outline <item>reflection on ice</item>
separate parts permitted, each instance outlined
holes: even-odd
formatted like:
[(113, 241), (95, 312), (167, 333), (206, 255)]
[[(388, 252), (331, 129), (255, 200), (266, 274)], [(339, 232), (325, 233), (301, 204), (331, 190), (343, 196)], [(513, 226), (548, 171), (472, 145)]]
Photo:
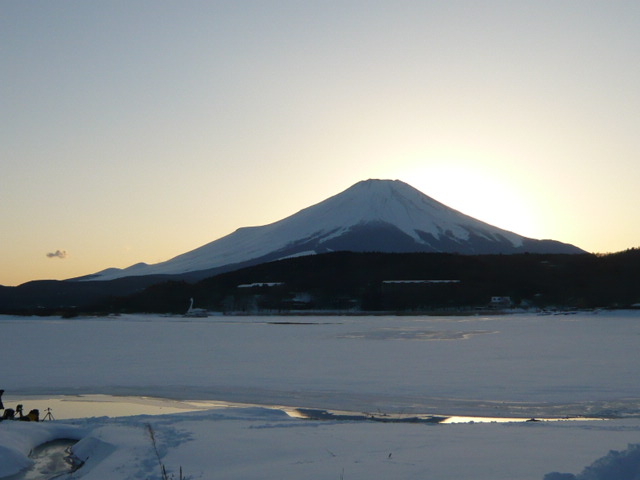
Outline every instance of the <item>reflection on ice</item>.
[(5, 404), (22, 404), (27, 408), (38, 408), (42, 411), (46, 411), (49, 407), (54, 418), (58, 420), (77, 418), (98, 417), (106, 416), (111, 417), (116, 417), (140, 415), (157, 415), (178, 413), (215, 408), (208, 402), (196, 402), (178, 401), (148, 397), (97, 395), (75, 395), (69, 396), (61, 395), (59, 396), (37, 396), (19, 397), (5, 396)]
[(605, 420), (601, 418), (585, 417), (575, 417), (553, 418), (527, 418), (505, 417), (485, 417), (463, 416), (452, 416), (441, 422), (442, 424), (465, 423), (499, 423), (522, 422), (550, 422), (573, 421), (586, 421)]
[(44, 411), (49, 408), (56, 419), (64, 419), (98, 417), (121, 417), (141, 415), (159, 415), (228, 408), (260, 407), (280, 410), (293, 418), (317, 420), (348, 421), (372, 421), (388, 423), (438, 423), (442, 424), (463, 423), (505, 423), (510, 422), (603, 420), (595, 417), (492, 417), (436, 414), (430, 413), (413, 413), (409, 414), (380, 412), (376, 413), (308, 408), (297, 406), (265, 405), (209, 400), (174, 400), (161, 398), (134, 396), (82, 395), (65, 396), (61, 395), (52, 397), (40, 396), (20, 397), (7, 397), (8, 404), (19, 403)]

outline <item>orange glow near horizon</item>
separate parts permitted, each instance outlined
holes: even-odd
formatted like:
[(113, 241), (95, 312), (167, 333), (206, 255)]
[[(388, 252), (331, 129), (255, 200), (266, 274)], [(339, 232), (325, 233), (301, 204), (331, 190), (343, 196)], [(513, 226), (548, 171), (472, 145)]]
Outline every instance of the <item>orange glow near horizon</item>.
[(369, 178), (400, 179), (438, 201), (479, 220), (530, 238), (547, 238), (570, 243), (591, 252), (615, 252), (640, 245), (640, 222), (635, 221), (640, 197), (638, 114), (640, 110), (640, 75), (636, 46), (640, 44), (640, 3), (596, 2), (583, 8), (571, 2), (406, 2), (350, 0), (338, 2), (207, 2), (187, 6), (179, 2), (161, 3), (144, 0), (132, 3), (81, 2), (72, 11), (58, 2), (7, 2), (0, 17), (4, 75), (0, 87), (5, 122), (0, 130), (3, 169), (0, 190), (0, 285), (14, 285), (37, 279), (66, 279), (110, 268), (164, 261), (222, 237), (241, 227), (270, 224)]

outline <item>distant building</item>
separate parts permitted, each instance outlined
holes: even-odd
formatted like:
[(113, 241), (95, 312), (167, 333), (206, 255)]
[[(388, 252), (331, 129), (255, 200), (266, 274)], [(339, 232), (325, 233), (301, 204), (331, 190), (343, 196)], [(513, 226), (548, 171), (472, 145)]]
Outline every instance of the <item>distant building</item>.
[(510, 308), (513, 304), (511, 297), (507, 296), (492, 296), (491, 299), (489, 306), (492, 308)]
[(282, 282), (255, 282), (257, 283), (245, 284), (241, 284), (237, 285), (237, 288), (253, 288), (272, 287), (281, 286), (285, 284)]

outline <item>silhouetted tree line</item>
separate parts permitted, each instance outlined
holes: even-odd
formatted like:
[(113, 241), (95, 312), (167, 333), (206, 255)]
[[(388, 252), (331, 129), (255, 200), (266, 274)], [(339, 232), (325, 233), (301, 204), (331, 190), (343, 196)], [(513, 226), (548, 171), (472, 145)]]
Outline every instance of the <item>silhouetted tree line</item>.
[[(417, 253), (397, 254), (340, 252), (276, 261), (223, 274), (192, 284), (181, 282), (167, 282), (152, 286), (136, 294), (114, 299), (109, 303), (112, 310), (124, 312), (166, 312), (183, 313), (188, 307), (189, 298), (193, 297), (198, 307), (221, 311), (261, 311), (284, 312), (292, 310), (334, 310), (357, 309), (365, 311), (402, 311), (486, 307), (492, 296), (509, 296), (515, 304), (544, 308), (555, 306), (564, 308), (629, 307), (640, 302), (640, 250), (633, 250), (607, 255), (548, 255), (538, 254), (469, 256), (465, 255)], [(388, 283), (394, 280), (456, 280), (460, 282), (424, 283)]]
[[(218, 311), (281, 312), (304, 310), (420, 311), (485, 307), (493, 296), (510, 297), (515, 304), (543, 308), (555, 306), (563, 308), (628, 308), (640, 303), (640, 249), (631, 250), (608, 255), (570, 254), (466, 255), (423, 253), (363, 253), (339, 252), (281, 260), (220, 274), (195, 283), (163, 277), (135, 277), (107, 282), (31, 282), (21, 287), (0, 287), (0, 313), (39, 314), (57, 314), (72, 316), (81, 313), (124, 313), (128, 312), (185, 313), (192, 297), (197, 307)], [(389, 283), (395, 280), (458, 280), (454, 283)]]

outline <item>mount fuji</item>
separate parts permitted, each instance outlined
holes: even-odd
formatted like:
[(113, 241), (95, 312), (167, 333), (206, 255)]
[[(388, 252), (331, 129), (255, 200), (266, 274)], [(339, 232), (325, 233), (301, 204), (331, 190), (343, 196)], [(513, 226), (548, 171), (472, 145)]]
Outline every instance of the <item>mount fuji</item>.
[(110, 280), (130, 276), (195, 274), (202, 279), (206, 273), (243, 267), (290, 257), (338, 251), (371, 252), (438, 252), (470, 254), (559, 253), (567, 254), (586, 253), (575, 246), (552, 240), (539, 240), (528, 238), (490, 225), (463, 214), (440, 203), (400, 180), (370, 180), (359, 182), (338, 194), (274, 223), (262, 226), (241, 228), (226, 236), (164, 262), (153, 264), (140, 263), (124, 269), (111, 268), (76, 280)]

